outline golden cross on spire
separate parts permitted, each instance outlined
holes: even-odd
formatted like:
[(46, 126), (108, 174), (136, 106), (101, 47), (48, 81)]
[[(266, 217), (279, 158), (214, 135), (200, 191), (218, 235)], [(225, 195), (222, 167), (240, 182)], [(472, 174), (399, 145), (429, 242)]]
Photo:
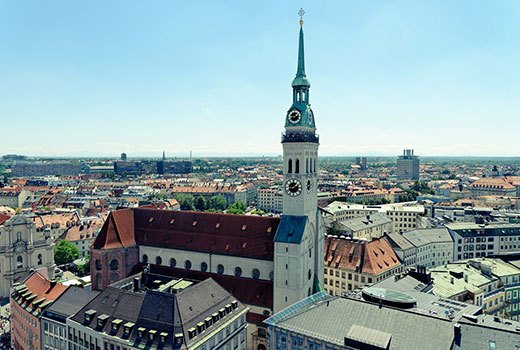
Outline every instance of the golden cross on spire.
[(298, 10), (298, 14), (300, 17), (300, 26), (304, 25), (303, 24), (303, 17), (305, 13), (306, 12), (302, 9), (304, 8), (300, 8), (299, 12)]

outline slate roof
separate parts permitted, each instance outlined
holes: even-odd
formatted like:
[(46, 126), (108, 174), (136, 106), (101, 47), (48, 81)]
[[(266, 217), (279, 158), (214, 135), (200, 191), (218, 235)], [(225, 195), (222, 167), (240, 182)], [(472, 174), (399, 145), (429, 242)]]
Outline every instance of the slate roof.
[(297, 244), (301, 243), (307, 220), (307, 216), (302, 216), (282, 215), (280, 223), (278, 227), (274, 241), (277, 242)]
[(520, 345), (520, 322), (510, 320), (500, 319), (500, 322), (496, 322), (494, 317), (489, 315), (480, 315), (475, 318), (463, 318), (457, 322), (460, 324), (460, 338), (456, 337), (454, 343), (453, 350), (488, 350), (493, 349), (493, 344), (497, 350), (504, 349), (517, 349)]
[[(273, 282), (259, 279), (252, 279), (227, 275), (176, 268), (172, 268), (167, 266), (160, 266), (151, 264), (150, 267), (150, 272), (177, 278), (183, 278), (201, 281), (209, 278), (213, 279), (242, 303), (271, 309), (273, 304)], [(131, 273), (132, 274), (140, 272), (146, 264), (140, 263), (135, 266)]]
[(93, 248), (102, 249), (122, 248), (137, 244), (196, 251), (209, 252), (269, 260), (273, 260), (274, 238), (280, 219), (278, 218), (185, 211), (163, 210), (139, 207), (112, 211), (106, 221), (93, 244)]
[[(391, 336), (388, 349), (411, 350), (431, 350), (450, 349), (454, 335), (454, 324), (449, 320), (419, 313), (413, 311), (397, 309), (370, 303), (360, 300), (330, 296), (326, 295), (310, 303), (303, 302), (301, 307), (289, 307), (265, 321), (270, 325), (315, 338), (334, 344), (343, 346), (347, 335), (352, 331), (358, 339), (367, 342), (372, 341), (372, 334), (377, 334), (380, 341), (385, 339), (383, 332)], [(360, 331), (368, 328), (367, 332)]]
[[(197, 337), (191, 339), (188, 335), (188, 330), (196, 327), (198, 323), (234, 302), (235, 298), (210, 278), (191, 285), (175, 294), (156, 290), (146, 289), (134, 292), (132, 288), (132, 281), (135, 276), (131, 276), (108, 287), (72, 317), (72, 320), (103, 333), (120, 338), (137, 347), (168, 349), (174, 349), (175, 334), (184, 334), (184, 344), (189, 346), (201, 339)], [(237, 308), (230, 311), (232, 315), (244, 310), (245, 306), (237, 302)], [(125, 334), (125, 326), (128, 322), (134, 324), (129, 334)], [(148, 340), (149, 331), (155, 331), (157, 335), (153, 341)], [(159, 334), (167, 333), (166, 342), (161, 345)], [(85, 318), (85, 313), (95, 311), (89, 322)], [(164, 280), (163, 276), (149, 274), (149, 278)], [(145, 329), (144, 338), (138, 337), (138, 329)], [(112, 327), (114, 321), (119, 322), (120, 326), (115, 331)], [(210, 329), (214, 329), (223, 322), (216, 321), (216, 327), (212, 325)], [(103, 320), (103, 327), (98, 327), (99, 319)], [(227, 315), (223, 317), (224, 323), (229, 319)], [(131, 288), (124, 288), (128, 283)]]
[(50, 307), (46, 309), (46, 316), (51, 317), (48, 313), (60, 316), (64, 318), (71, 316), (75, 314), (83, 307), (93, 299), (99, 294), (99, 292), (90, 290), (83, 288), (71, 286), (60, 296), (56, 300)]
[(405, 250), (414, 248), (414, 245), (409, 241), (405, 238), (404, 238), (402, 234), (396, 232), (386, 233), (385, 237), (389, 243), (392, 247), (399, 248), (402, 250)]
[(402, 234), (404, 238), (405, 238), (415, 246), (418, 247), (433, 243), (452, 243), (453, 241), (452, 237), (449, 232), (447, 228), (431, 228), (427, 229), (418, 229), (407, 231)]

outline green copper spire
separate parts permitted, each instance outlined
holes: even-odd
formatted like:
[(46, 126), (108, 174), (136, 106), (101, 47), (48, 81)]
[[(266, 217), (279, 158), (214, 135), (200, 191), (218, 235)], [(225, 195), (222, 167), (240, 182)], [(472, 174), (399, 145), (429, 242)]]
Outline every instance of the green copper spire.
[(299, 46), (298, 55), (298, 63), (296, 76), (292, 83), (292, 87), (301, 86), (306, 86), (310, 87), (310, 83), (306, 77), (305, 71), (304, 54), (304, 43), (303, 26), (303, 22), (304, 21), (300, 20)]

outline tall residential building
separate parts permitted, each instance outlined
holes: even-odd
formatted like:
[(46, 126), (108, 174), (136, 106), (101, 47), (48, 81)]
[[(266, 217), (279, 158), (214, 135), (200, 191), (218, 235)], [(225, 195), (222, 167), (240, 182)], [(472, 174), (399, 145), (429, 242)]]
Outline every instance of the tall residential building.
[(403, 151), (403, 155), (399, 156), (397, 160), (397, 171), (396, 175), (399, 180), (419, 180), (419, 166), (420, 162), (418, 156), (414, 155), (414, 149), (406, 149)]
[(324, 239), (322, 218), (317, 209), (317, 169), (319, 138), (316, 134), (315, 119), (310, 105), (309, 98), (310, 83), (306, 76), (304, 61), (304, 45), (303, 20), (300, 21), (299, 46), (297, 72), (292, 84), (293, 92), (293, 100), (285, 118), (285, 131), (282, 136), (284, 174), (283, 213), (275, 239), (275, 248), (274, 263), (275, 267), (274, 290), (274, 312), (278, 311), (314, 293), (323, 282), (323, 263)]

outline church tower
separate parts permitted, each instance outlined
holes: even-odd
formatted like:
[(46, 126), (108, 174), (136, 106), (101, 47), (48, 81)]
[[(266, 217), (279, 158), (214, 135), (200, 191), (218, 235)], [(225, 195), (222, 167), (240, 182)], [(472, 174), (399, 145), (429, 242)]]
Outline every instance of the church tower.
[[(293, 95), (292, 104), (286, 115), (285, 122), (285, 131), (282, 136), (284, 171), (283, 194), (283, 215), (275, 237), (274, 312), (277, 312), (319, 290), (323, 284), (323, 265), (324, 244), (323, 225), (317, 207), (317, 179), (319, 138), (316, 134), (315, 120), (310, 104), (310, 83), (305, 74), (304, 52), (303, 19), (300, 19), (300, 25), (297, 72), (292, 84)], [(303, 16), (303, 9), (298, 13)]]

